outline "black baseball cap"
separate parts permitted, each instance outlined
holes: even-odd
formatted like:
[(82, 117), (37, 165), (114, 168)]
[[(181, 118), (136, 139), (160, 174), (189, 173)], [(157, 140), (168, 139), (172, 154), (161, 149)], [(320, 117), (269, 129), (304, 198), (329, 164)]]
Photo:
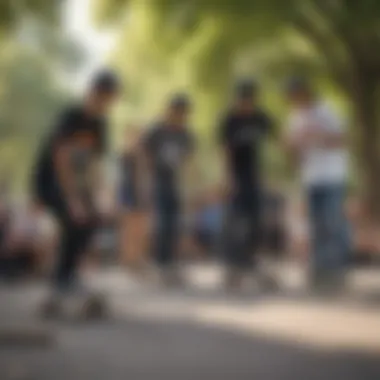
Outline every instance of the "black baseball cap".
[(255, 97), (258, 93), (259, 89), (259, 85), (258, 84), (255, 80), (248, 79), (245, 79), (238, 81), (235, 87), (235, 93), (237, 98), (242, 99), (246, 99)]
[(99, 92), (110, 93), (116, 93), (120, 91), (121, 85), (118, 77), (113, 71), (109, 70), (103, 70), (98, 73), (95, 76), (92, 81), (92, 85), (91, 86), (92, 90)]
[(189, 97), (185, 94), (175, 94), (171, 99), (169, 105), (169, 106), (172, 110), (185, 111), (189, 110), (191, 107), (191, 102)]

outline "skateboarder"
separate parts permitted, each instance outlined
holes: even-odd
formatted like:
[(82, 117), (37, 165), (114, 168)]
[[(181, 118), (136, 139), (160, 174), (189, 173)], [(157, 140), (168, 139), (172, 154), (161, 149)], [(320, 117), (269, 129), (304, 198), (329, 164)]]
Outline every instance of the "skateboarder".
[(77, 271), (82, 257), (97, 227), (99, 219), (97, 212), (96, 192), (99, 188), (99, 162), (106, 150), (106, 125), (105, 116), (119, 91), (119, 86), (117, 78), (112, 72), (106, 71), (100, 73), (94, 78), (86, 95), (80, 104), (68, 108), (59, 118), (50, 137), (43, 147), (36, 166), (34, 178), (34, 194), (37, 202), (56, 217), (61, 231), (61, 244), (53, 277), (54, 297), (67, 293), (77, 288)]

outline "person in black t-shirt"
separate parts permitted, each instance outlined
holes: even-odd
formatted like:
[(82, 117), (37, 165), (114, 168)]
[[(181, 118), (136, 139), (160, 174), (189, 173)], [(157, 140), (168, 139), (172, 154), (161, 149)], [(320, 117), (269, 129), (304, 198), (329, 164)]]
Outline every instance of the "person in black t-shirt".
[(95, 231), (99, 219), (97, 214), (96, 193), (99, 188), (99, 162), (106, 150), (106, 123), (104, 118), (118, 91), (118, 85), (116, 77), (110, 72), (101, 72), (94, 80), (82, 104), (68, 108), (60, 117), (51, 135), (43, 147), (36, 166), (33, 180), (34, 196), (37, 203), (52, 213), (57, 219), (61, 228), (61, 246), (54, 276), (54, 288), (60, 292), (65, 292), (72, 289), (76, 282), (76, 272), (80, 259)]
[(252, 268), (254, 252), (258, 247), (260, 235), (261, 193), (262, 180), (260, 151), (263, 142), (271, 132), (272, 124), (269, 117), (257, 104), (257, 85), (249, 80), (237, 85), (235, 104), (222, 121), (219, 132), (219, 137), (224, 151), (228, 178), (229, 195), (229, 211), (227, 215), (225, 237), (226, 241), (224, 245), (227, 262), (230, 268), (227, 278), (227, 286), (239, 286), (244, 272)]
[(171, 283), (179, 281), (177, 269), (174, 265), (179, 233), (181, 201), (180, 190), (181, 175), (184, 171), (194, 147), (193, 138), (186, 124), (190, 108), (189, 100), (183, 95), (177, 95), (171, 100), (164, 120), (156, 124), (149, 132), (145, 140), (145, 149), (153, 179), (154, 202), (156, 211), (156, 238), (154, 246), (154, 256), (164, 273), (164, 279)]

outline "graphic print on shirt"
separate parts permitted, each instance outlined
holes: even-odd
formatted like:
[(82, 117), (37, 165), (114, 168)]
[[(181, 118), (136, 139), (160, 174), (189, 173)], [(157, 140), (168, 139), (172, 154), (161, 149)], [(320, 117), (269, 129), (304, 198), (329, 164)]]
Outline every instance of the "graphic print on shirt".
[(174, 170), (175, 169), (179, 166), (183, 158), (184, 153), (182, 147), (178, 142), (169, 140), (162, 143), (162, 146), (160, 147), (159, 154), (159, 158), (162, 164)]
[(259, 137), (260, 137), (261, 133), (261, 126), (259, 125), (247, 124), (237, 130), (235, 134), (233, 135), (232, 140), (233, 145), (238, 146), (249, 146), (256, 142)]

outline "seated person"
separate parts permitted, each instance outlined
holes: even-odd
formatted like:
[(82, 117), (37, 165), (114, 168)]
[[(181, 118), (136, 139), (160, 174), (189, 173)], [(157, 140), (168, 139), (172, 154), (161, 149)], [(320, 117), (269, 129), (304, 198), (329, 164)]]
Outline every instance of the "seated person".
[(50, 264), (51, 254), (55, 247), (55, 230), (54, 225), (47, 215), (42, 214), (33, 204), (29, 204), (25, 207), (16, 208), (10, 218), (9, 225), (3, 246), (4, 250), (4, 256), (7, 263), (8, 272), (11, 277), (18, 277), (43, 271)]
[(194, 224), (194, 237), (198, 244), (204, 249), (210, 251), (214, 251), (216, 247), (222, 228), (223, 218), (223, 207), (217, 195), (218, 194), (211, 193), (199, 208), (196, 214)]

